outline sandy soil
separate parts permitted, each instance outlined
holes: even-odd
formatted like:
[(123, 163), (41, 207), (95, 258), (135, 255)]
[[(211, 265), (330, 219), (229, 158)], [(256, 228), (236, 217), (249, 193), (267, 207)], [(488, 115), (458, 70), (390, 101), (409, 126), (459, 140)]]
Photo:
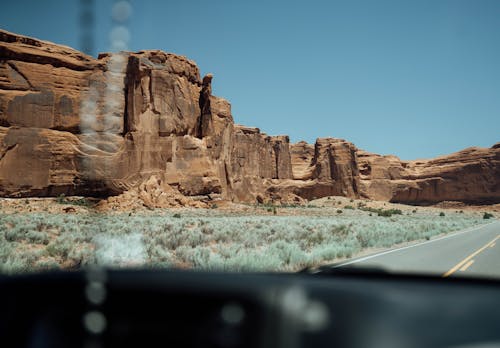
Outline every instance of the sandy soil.
[[(470, 214), (488, 212), (497, 217), (500, 212), (500, 204), (476, 206), (466, 205), (460, 202), (442, 202), (433, 206), (415, 206), (362, 199), (354, 199), (338, 196), (332, 196), (314, 200), (300, 206), (260, 205), (235, 203), (226, 201), (214, 201), (209, 205), (211, 210), (218, 211), (224, 214), (235, 215), (318, 215), (335, 213), (340, 210), (344, 213), (353, 213), (360, 208), (387, 209), (400, 209), (404, 214), (449, 212)], [(58, 198), (0, 198), (0, 212), (8, 214), (34, 212), (65, 213), (78, 213), (82, 214), (93, 212), (108, 213), (121, 212), (142, 213), (155, 212), (192, 211), (197, 208), (180, 208), (157, 209), (152, 210), (146, 207), (142, 207), (130, 209), (101, 209), (100, 199), (79, 197)]]

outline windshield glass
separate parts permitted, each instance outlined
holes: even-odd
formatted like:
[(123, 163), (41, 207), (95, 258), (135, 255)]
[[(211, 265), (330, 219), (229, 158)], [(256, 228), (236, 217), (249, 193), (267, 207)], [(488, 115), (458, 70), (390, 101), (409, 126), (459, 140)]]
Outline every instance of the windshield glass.
[(320, 1), (312, 3), (288, 1), (216, 1), (53, 1), (9, 1), (3, 4), (0, 19), (0, 269), (5, 274), (54, 270), (73, 270), (92, 265), (116, 267), (159, 267), (224, 271), (296, 271), (323, 266), (334, 268), (365, 267), (400, 273), (500, 277), (500, 225), (496, 219), (500, 214), (500, 117), (500, 45), (499, 1)]

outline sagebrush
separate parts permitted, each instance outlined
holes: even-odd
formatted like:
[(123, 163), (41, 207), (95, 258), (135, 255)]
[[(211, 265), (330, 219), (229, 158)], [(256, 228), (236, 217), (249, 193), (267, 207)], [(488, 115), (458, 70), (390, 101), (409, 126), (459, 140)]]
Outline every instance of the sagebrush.
[(55, 268), (77, 268), (91, 264), (114, 266), (182, 267), (203, 269), (240, 271), (253, 270), (290, 271), (352, 256), (367, 248), (385, 248), (404, 242), (429, 238), (435, 235), (465, 228), (481, 223), (484, 219), (458, 214), (437, 219), (423, 215), (371, 216), (363, 212), (353, 212), (354, 215), (338, 214), (334, 211), (328, 216), (224, 216), (207, 209), (206, 215), (182, 213), (149, 215), (62, 214), (36, 213), (0, 215), (0, 271), (5, 272), (16, 272)]

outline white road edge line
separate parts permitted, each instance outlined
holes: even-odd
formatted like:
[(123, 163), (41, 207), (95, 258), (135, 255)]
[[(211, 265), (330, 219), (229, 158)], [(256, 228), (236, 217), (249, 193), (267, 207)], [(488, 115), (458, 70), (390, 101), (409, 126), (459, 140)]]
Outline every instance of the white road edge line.
[(456, 236), (476, 230), (495, 223), (498, 221), (494, 221), (489, 223), (483, 224), (479, 226), (473, 227), (460, 231), (450, 234), (431, 240), (407, 246), (389, 250), (371, 255), (352, 260), (333, 266), (331, 268), (336, 268), (364, 261), (391, 253), (420, 246), (438, 241)]

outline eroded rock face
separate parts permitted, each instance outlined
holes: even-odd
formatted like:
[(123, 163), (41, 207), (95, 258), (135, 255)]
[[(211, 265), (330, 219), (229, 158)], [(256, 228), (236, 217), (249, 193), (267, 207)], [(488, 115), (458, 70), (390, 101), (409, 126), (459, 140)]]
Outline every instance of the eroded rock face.
[(0, 184), (2, 194), (8, 196), (12, 194), (23, 196), (56, 195), (63, 193), (68, 194), (76, 194), (74, 188), (82, 178), (79, 174), (80, 169), (78, 157), (78, 148), (79, 140), (74, 134), (46, 129), (28, 127), (24, 128), (12, 127), (0, 127)]
[(401, 161), (396, 156), (382, 156), (365, 152), (359, 152), (361, 187), (360, 192), (363, 196), (373, 199), (412, 204), (430, 204), (442, 201), (458, 201), (477, 204), (498, 203), (500, 199), (500, 146), (497, 144), (490, 148), (469, 148), (453, 154), (429, 160)]
[(306, 199), (311, 199), (336, 195), (352, 197), (359, 197), (359, 175), (357, 159), (357, 148), (351, 143), (342, 139), (330, 138), (318, 138), (314, 146), (303, 142), (292, 145), (292, 171), (295, 182), (288, 182), (287, 186), (295, 186), (294, 193)]
[(382, 156), (359, 150), (350, 142), (333, 138), (318, 139), (314, 145), (303, 142), (291, 145), (288, 136), (268, 136), (257, 128), (234, 125), (230, 102), (212, 95), (212, 74), (201, 77), (197, 65), (184, 57), (159, 51), (124, 52), (115, 54), (101, 54), (96, 60), (70, 48), (6, 32), (0, 30), (0, 196), (10, 197), (71, 195), (118, 196), (107, 200), (108, 204), (120, 204), (137, 199), (150, 207), (168, 207), (176, 204), (198, 206), (186, 197), (216, 197), (243, 202), (270, 201), (295, 202), (332, 195), (378, 199), (409, 203), (430, 203), (445, 200), (458, 200), (476, 202), (499, 202), (499, 145), (489, 149), (467, 149), (456, 154), (427, 161), (404, 162), (393, 156)]
[(291, 156), (292, 168), (293, 179), (300, 180), (309, 180), (313, 178), (313, 169), (314, 171), (313, 160), (315, 151), (314, 146), (303, 141), (290, 145)]
[(500, 148), (498, 144), (489, 149), (479, 148), (469, 148), (453, 154), (426, 161), (409, 161), (407, 170), (403, 178), (410, 183), (406, 186), (399, 184), (391, 200), (395, 202), (432, 203), (443, 201), (460, 201), (468, 203), (498, 203), (500, 199), (500, 187), (499, 183), (500, 173)]

